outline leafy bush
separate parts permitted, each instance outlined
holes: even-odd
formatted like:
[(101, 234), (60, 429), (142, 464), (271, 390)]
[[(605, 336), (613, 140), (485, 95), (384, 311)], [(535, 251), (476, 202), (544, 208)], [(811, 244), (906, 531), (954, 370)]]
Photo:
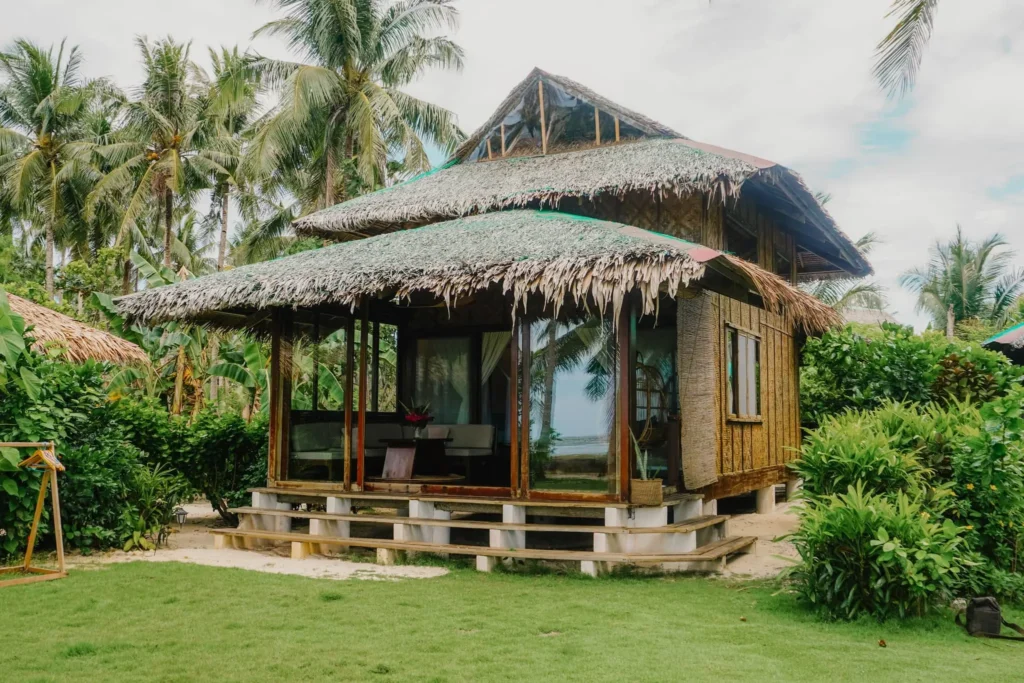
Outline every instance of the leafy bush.
[(891, 496), (899, 492), (906, 492), (917, 498), (922, 492), (922, 468), (913, 452), (895, 448), (892, 437), (879, 428), (877, 421), (855, 413), (846, 413), (840, 417), (828, 419), (822, 427), (810, 433), (804, 441), (800, 458), (791, 465), (803, 482), (804, 497), (813, 503), (818, 498), (844, 492), (856, 484), (875, 495)]
[(960, 550), (961, 540), (957, 526), (949, 520), (939, 523), (920, 505), (899, 492), (893, 500), (868, 492), (859, 484), (849, 488), (846, 493), (819, 498), (818, 504), (801, 508), (801, 526), (790, 537), (803, 561), (791, 572), (799, 595), (829, 618), (853, 619), (867, 614), (879, 619), (922, 614), (935, 605), (948, 599), (957, 585), (964, 563)]
[(801, 411), (805, 423), (811, 427), (820, 424), (828, 417), (848, 410), (871, 410), (882, 406), (889, 401), (920, 403), (938, 402), (943, 404), (971, 402), (979, 404), (1005, 394), (1011, 387), (1020, 383), (1024, 369), (1014, 366), (1001, 354), (983, 349), (979, 343), (948, 340), (936, 334), (914, 335), (911, 328), (887, 323), (881, 326), (880, 333), (870, 338), (858, 333), (850, 326), (840, 331), (830, 331), (820, 338), (808, 340), (803, 352), (803, 366), (801, 372)]
[(887, 399), (902, 401), (926, 401), (930, 399), (932, 384), (939, 373), (937, 362), (944, 354), (924, 339), (913, 335), (911, 328), (885, 322), (880, 337), (869, 339), (856, 333), (849, 327), (840, 331), (831, 331), (819, 338), (809, 339), (803, 350), (803, 371), (801, 379), (801, 409), (803, 417), (809, 424), (816, 425), (828, 417), (850, 409), (873, 409)]
[(985, 428), (965, 434), (961, 447), (951, 458), (952, 481), (956, 499), (948, 513), (965, 527), (968, 547), (980, 553), (1000, 570), (1017, 571), (1019, 552), (1024, 541), (1024, 432), (1024, 392), (1016, 391), (1004, 398), (983, 406), (981, 410)]

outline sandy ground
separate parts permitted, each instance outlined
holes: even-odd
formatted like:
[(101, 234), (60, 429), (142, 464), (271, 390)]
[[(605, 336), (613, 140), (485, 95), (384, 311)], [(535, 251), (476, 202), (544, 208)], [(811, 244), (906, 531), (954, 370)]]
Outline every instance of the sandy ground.
[(218, 516), (206, 502), (184, 506), (189, 515), (184, 528), (171, 534), (167, 547), (151, 552), (116, 552), (87, 556), (76, 555), (69, 557), (69, 564), (83, 568), (92, 565), (135, 561), (156, 562), (183, 562), (210, 566), (235, 568), (272, 573), (336, 580), (358, 579), (371, 580), (391, 580), (438, 577), (448, 573), (445, 568), (422, 566), (386, 566), (317, 556), (303, 560), (291, 560), (287, 548), (263, 550), (214, 549), (214, 538), (207, 530), (221, 525)]
[(777, 503), (775, 512), (767, 515), (751, 514), (738, 515), (731, 517), (728, 523), (728, 532), (730, 536), (757, 536), (758, 540), (753, 553), (738, 556), (729, 562), (726, 570), (723, 574), (730, 577), (769, 578), (776, 576), (780, 571), (793, 565), (799, 557), (791, 543), (774, 540), (793, 531), (798, 527), (798, 519), (793, 503)]
[[(219, 518), (206, 502), (185, 506), (189, 516), (184, 528), (171, 534), (167, 547), (156, 551), (127, 553), (119, 551), (91, 556), (71, 555), (68, 564), (81, 568), (103, 564), (135, 561), (154, 562), (180, 562), (335, 580), (359, 579), (370, 580), (392, 580), (439, 577), (448, 573), (445, 568), (424, 566), (382, 566), (367, 562), (358, 562), (316, 556), (302, 560), (291, 560), (286, 547), (263, 550), (214, 549), (213, 537), (208, 530), (221, 525)], [(791, 565), (798, 556), (792, 544), (774, 540), (794, 530), (798, 521), (790, 503), (779, 503), (771, 515), (741, 514), (730, 517), (728, 531), (731, 536), (758, 536), (754, 553), (738, 556), (730, 561), (723, 575), (735, 578), (770, 578)]]

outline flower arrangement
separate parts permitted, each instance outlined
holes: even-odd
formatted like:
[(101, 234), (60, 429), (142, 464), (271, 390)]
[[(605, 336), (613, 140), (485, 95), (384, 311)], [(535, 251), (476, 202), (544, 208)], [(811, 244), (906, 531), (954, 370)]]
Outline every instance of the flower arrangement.
[(411, 408), (400, 402), (401, 405), (405, 412), (404, 419), (405, 423), (411, 426), (417, 431), (421, 430), (430, 422), (434, 419), (429, 410), (429, 403), (419, 406), (415, 405)]

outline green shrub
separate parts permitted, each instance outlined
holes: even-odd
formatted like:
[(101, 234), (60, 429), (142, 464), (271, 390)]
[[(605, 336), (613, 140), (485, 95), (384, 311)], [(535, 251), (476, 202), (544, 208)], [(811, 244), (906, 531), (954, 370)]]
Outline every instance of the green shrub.
[(858, 484), (842, 494), (825, 496), (812, 506), (805, 506), (800, 510), (801, 525), (790, 537), (803, 561), (791, 573), (798, 595), (830, 618), (849, 619), (870, 615), (880, 620), (895, 616), (919, 615), (949, 598), (957, 584), (964, 563), (958, 527), (948, 519), (940, 524), (919, 504), (899, 492), (893, 500), (867, 492)]
[(803, 444), (800, 459), (791, 464), (792, 469), (803, 479), (803, 496), (812, 503), (818, 498), (844, 492), (856, 484), (875, 495), (891, 496), (899, 492), (906, 492), (916, 497), (922, 494), (924, 468), (920, 465), (913, 451), (900, 450), (894, 446), (892, 438), (883, 432), (869, 416), (852, 413), (847, 413), (839, 417), (830, 418), (818, 429), (809, 433)]
[(942, 403), (953, 401), (982, 403), (1003, 395), (1014, 384), (1019, 383), (1022, 369), (1011, 364), (1008, 358), (1003, 354), (985, 349), (978, 343), (956, 342), (947, 345), (945, 356), (938, 361), (939, 371), (931, 387), (932, 399)]
[(956, 498), (948, 514), (965, 526), (967, 545), (994, 563), (995, 568), (1017, 572), (1019, 551), (1024, 545), (1024, 429), (1024, 392), (1016, 391), (1007, 396), (983, 406), (980, 412), (985, 421), (983, 429), (965, 433), (961, 446), (951, 458), (951, 475)]

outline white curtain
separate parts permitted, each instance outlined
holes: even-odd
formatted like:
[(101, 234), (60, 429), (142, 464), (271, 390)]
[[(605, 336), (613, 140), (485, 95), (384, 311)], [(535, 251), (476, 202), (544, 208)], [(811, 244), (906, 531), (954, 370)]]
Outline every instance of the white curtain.
[(511, 332), (500, 331), (498, 332), (485, 332), (482, 336), (481, 371), (481, 385), (486, 385), (501, 359), (502, 356), (511, 339)]

